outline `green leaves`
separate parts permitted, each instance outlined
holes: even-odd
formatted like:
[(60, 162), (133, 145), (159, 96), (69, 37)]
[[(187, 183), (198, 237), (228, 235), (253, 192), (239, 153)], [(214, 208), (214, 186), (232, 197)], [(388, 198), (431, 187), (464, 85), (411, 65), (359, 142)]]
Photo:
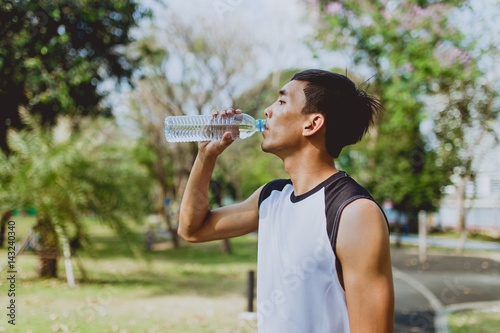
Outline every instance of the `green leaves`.
[(36, 118), (25, 111), (21, 111), (26, 128), (20, 131), (11, 130), (9, 134), (10, 155), (0, 154), (0, 166), (2, 182), (0, 189), (0, 198), (5, 199), (0, 201), (0, 210), (25, 209), (33, 206), (38, 214), (64, 230), (70, 229), (81, 231), (85, 229), (82, 225), (82, 217), (91, 214), (109, 225), (120, 234), (126, 235), (129, 227), (123, 220), (132, 218), (137, 223), (146, 210), (147, 204), (143, 198), (143, 193), (148, 191), (149, 181), (145, 170), (134, 161), (130, 144), (126, 138), (120, 136), (115, 125), (108, 121), (85, 119), (75, 124), (74, 119), (67, 117), (59, 117), (54, 128), (46, 128), (40, 125)]
[(6, 151), (6, 129), (9, 125), (21, 129), (22, 124), (18, 116), (18, 106), (24, 106), (30, 113), (42, 115), (43, 123), (53, 123), (57, 114), (77, 115), (81, 114), (98, 115), (109, 115), (109, 110), (98, 102), (105, 96), (97, 90), (97, 84), (109, 78), (129, 78), (137, 60), (130, 57), (124, 49), (132, 40), (129, 35), (130, 29), (136, 25), (136, 21), (148, 15), (147, 11), (133, 0), (107, 0), (98, 2), (91, 0), (70, 1), (66, 0), (44, 1), (21, 0), (7, 3), (0, 8), (0, 103), (3, 109), (0, 121), (0, 146)]

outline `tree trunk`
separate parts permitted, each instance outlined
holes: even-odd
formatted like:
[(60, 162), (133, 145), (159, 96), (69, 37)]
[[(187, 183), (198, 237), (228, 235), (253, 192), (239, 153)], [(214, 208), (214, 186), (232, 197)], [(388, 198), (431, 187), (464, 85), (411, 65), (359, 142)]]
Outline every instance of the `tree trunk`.
[(401, 222), (399, 218), (398, 216), (398, 218), (395, 225), (396, 233), (396, 240), (395, 244), (396, 248), (401, 248), (402, 231), (402, 227)]
[(0, 247), (2, 247), (5, 239), (5, 233), (6, 227), (8, 222), (12, 216), (12, 211), (7, 211), (2, 215), (0, 223)]
[(223, 240), (222, 249), (223, 253), (230, 254), (232, 253), (232, 248), (229, 239), (225, 239)]
[(422, 210), (418, 213), (419, 245), (419, 260), (420, 264), (424, 264), (428, 261), (427, 254), (427, 216), (426, 212)]
[[(170, 213), (168, 208), (167, 207), (164, 207), (163, 212), (163, 216), (165, 217), (167, 225), (167, 227), (171, 235), (174, 248), (178, 248), (179, 246), (179, 241), (178, 237), (177, 230), (173, 225), (170, 217)], [(165, 202), (164, 205), (165, 206)]]
[(457, 189), (457, 198), (459, 218), (458, 225), (458, 231), (460, 235), (459, 240), (457, 244), (456, 252), (460, 254), (463, 253), (464, 244), (467, 236), (466, 231), (466, 211), (465, 207), (466, 191), (466, 178), (462, 176), (460, 179)]
[(177, 231), (172, 224), (170, 217), (169, 210), (166, 206), (167, 181), (165, 170), (165, 165), (162, 152), (160, 146), (153, 147), (157, 155), (157, 160), (155, 165), (155, 169), (156, 179), (160, 187), (159, 202), (158, 202), (160, 214), (165, 220), (168, 229), (172, 238), (174, 248), (179, 248), (179, 243)]
[(57, 249), (43, 247), (38, 253), (38, 273), (41, 278), (50, 277), (57, 278), (57, 260), (59, 253)]
[[(210, 188), (212, 189), (212, 193), (214, 197), (214, 200), (217, 206), (220, 207), (222, 206), (222, 198), (221, 191), (222, 185), (217, 181), (211, 181), (210, 184)], [(224, 239), (222, 245), (222, 249), (223, 253), (227, 253), (228, 254), (232, 253), (231, 245), (230, 244), (229, 239)]]
[(57, 277), (57, 262), (59, 255), (58, 239), (54, 227), (49, 219), (44, 217), (39, 217), (37, 225), (35, 227), (35, 231), (39, 233), (40, 238), (39, 242), (41, 247), (37, 254), (38, 254), (38, 269), (39, 277)]

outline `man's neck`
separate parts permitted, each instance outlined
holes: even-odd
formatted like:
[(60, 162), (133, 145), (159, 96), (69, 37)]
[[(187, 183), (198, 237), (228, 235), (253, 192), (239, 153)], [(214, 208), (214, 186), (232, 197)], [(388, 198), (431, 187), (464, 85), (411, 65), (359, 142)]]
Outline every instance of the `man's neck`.
[(297, 196), (306, 193), (337, 172), (333, 158), (327, 155), (314, 152), (311, 154), (298, 154), (291, 156), (289, 156), (283, 160), (286, 172), (288, 173), (293, 184), (294, 190), (294, 194)]

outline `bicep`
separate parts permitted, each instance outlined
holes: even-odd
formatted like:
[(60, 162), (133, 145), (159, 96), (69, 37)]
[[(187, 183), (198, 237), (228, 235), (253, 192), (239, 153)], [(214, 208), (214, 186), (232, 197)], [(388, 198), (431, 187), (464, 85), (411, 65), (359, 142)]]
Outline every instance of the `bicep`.
[(389, 332), (393, 330), (394, 312), (394, 297), (389, 242), (389, 234), (385, 218), (380, 209), (374, 202), (366, 199), (360, 199), (347, 206), (342, 213), (337, 240), (337, 254), (341, 263), (347, 304), (352, 332), (374, 331), (375, 326), (382, 332)]
[(207, 241), (230, 238), (245, 235), (258, 229), (259, 212), (258, 201), (262, 186), (248, 198), (243, 202), (218, 208), (210, 211), (201, 227), (196, 233), (195, 237), (191, 241), (196, 242)]

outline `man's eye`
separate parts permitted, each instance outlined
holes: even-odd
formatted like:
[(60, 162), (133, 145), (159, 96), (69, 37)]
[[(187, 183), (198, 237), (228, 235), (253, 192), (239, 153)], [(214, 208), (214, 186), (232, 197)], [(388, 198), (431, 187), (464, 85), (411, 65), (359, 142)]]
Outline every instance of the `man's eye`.
[(278, 103), (281, 105), (283, 105), (285, 102), (281, 100), (278, 100)]

